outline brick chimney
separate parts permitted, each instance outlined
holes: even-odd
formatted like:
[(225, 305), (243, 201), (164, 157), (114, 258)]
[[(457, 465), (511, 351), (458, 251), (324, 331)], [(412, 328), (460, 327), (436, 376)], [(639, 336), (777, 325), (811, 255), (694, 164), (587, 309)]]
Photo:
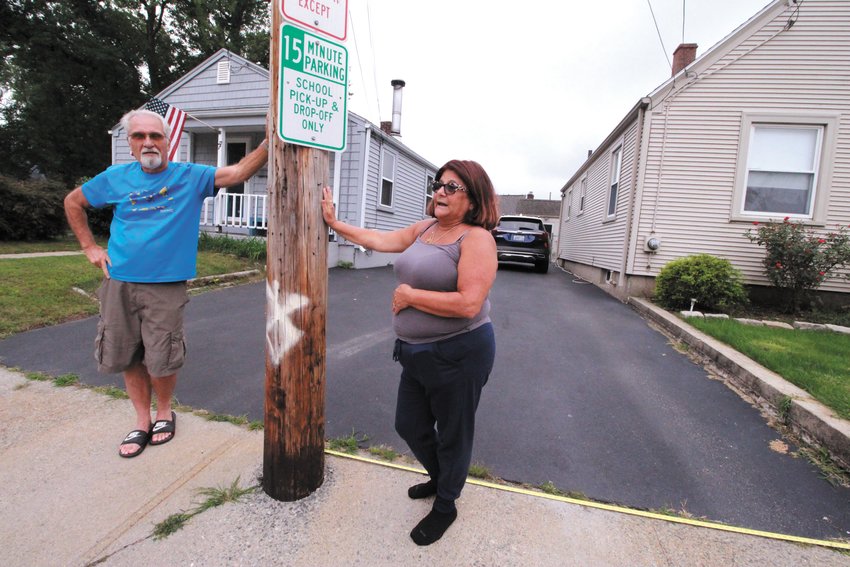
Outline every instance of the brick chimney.
[(392, 129), (392, 122), (390, 121), (381, 121), (380, 126), (381, 130), (388, 135), (392, 135), (393, 134)]
[(526, 197), (527, 200), (532, 200), (534, 199), (534, 195), (532, 191), (529, 191)]
[(672, 72), (672, 76), (676, 75), (695, 60), (698, 45), (693, 43), (687, 44), (682, 43), (678, 46), (674, 52), (673, 57)]

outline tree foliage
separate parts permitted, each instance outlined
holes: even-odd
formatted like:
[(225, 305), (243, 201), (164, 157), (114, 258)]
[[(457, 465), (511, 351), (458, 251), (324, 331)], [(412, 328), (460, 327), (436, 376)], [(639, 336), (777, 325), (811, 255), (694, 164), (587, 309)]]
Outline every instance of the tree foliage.
[(175, 0), (174, 21), (176, 34), (189, 49), (185, 62), (187, 71), (220, 49), (225, 48), (267, 68), (269, 60), (269, 2), (254, 0)]
[(268, 65), (268, 0), (62, 0), (6, 0), (0, 3), (0, 140), (0, 173), (20, 178), (28, 177), (34, 169), (71, 187), (85, 175), (93, 175), (112, 163), (108, 131), (126, 111), (139, 106), (219, 49), (226, 48), (259, 64)]
[(143, 84), (140, 69), (142, 61), (136, 30), (123, 13), (93, 0), (49, 1), (18, 0), (4, 3), (0, 11), (0, 43), (4, 55), (5, 69), (3, 75), (6, 98), (0, 113), (0, 172), (23, 178), (35, 166), (49, 176), (70, 184), (84, 174), (102, 169), (109, 164), (110, 153), (108, 131), (126, 109), (143, 101)]

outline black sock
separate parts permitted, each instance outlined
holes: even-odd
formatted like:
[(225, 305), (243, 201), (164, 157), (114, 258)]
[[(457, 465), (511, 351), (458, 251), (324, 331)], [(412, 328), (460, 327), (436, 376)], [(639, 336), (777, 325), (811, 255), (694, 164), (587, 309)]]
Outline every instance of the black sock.
[(433, 479), (425, 483), (418, 484), (410, 487), (408, 490), (408, 496), (412, 499), (422, 499), (436, 494), (437, 490), (437, 486)]
[(422, 519), (412, 531), (410, 535), (413, 540), (417, 545), (424, 546), (429, 545), (439, 540), (448, 528), (455, 520), (457, 516), (456, 509), (449, 513), (440, 512), (436, 510), (432, 510), (426, 517)]

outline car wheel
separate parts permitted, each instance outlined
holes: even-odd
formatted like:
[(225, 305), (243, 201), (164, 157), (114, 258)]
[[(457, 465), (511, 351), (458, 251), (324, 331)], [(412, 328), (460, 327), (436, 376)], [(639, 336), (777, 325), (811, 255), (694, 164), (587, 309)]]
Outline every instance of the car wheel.
[(535, 262), (535, 272), (544, 274), (547, 273), (549, 268), (549, 261), (545, 260)]

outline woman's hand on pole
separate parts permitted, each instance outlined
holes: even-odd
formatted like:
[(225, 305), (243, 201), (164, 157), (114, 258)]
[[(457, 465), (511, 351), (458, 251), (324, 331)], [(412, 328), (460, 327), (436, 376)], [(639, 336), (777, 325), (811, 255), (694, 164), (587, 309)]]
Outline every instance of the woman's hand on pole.
[(323, 188), (323, 197), (321, 202), (323, 218), (328, 226), (332, 229), (335, 222), (337, 221), (335, 213), (335, 209), (333, 199), (332, 189), (327, 186)]

